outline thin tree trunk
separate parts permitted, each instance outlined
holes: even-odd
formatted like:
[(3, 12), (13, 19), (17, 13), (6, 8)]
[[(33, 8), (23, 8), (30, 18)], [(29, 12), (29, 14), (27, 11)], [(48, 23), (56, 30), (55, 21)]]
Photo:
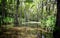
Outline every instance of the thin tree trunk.
[(18, 10), (19, 4), (19, 0), (17, 0), (16, 12), (15, 19), (15, 26), (18, 26), (19, 25), (18, 20)]
[(2, 22), (4, 25), (4, 21), (3, 20), (6, 16), (6, 8), (5, 10), (6, 4), (6, 0), (2, 0), (1, 4), (2, 2)]

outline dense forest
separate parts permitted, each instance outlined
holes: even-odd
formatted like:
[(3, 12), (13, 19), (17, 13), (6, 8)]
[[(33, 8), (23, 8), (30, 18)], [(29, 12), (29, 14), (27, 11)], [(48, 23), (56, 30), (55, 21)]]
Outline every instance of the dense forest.
[[(38, 30), (39, 29), (43, 29), (40, 31), (44, 30), (42, 33), (44, 34), (46, 32), (43, 32), (47, 30), (50, 34), (51, 31), (52, 33), (51, 35), (47, 34), (50, 35), (45, 38), (51, 38), (53, 37), (49, 37), (54, 33), (53, 32), (55, 25), (55, 21), (56, 23), (55, 19), (56, 21), (57, 9), (57, 4), (56, 0), (0, 0), (0, 29), (1, 27), (0, 31), (4, 31), (5, 30), (6, 32), (6, 29), (10, 29), (14, 27), (19, 27), (17, 28), (26, 27), (28, 30), (28, 27), (31, 28), (29, 27), (33, 28), (37, 28), (37, 31), (35, 30), (30, 32), (34, 35), (35, 34), (35, 35), (38, 33), (36, 33)], [(26, 38), (28, 38), (27, 36)], [(4, 30), (1, 30), (2, 29)], [(24, 30), (24, 29), (23, 28), (23, 30)], [(32, 38), (32, 37), (31, 36), (31, 38)], [(34, 38), (34, 37), (33, 36), (33, 38)], [(38, 38), (39, 38), (39, 37), (38, 36)]]

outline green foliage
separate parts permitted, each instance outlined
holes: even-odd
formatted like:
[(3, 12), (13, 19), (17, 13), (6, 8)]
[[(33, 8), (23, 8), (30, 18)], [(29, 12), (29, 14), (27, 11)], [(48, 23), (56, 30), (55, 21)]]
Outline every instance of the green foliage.
[(9, 22), (10, 23), (14, 21), (14, 19), (9, 17), (6, 17), (4, 20), (4, 22), (8, 23)]
[(32, 0), (27, 0), (24, 2), (32, 3), (34, 1)]
[[(51, 29), (54, 29), (55, 23), (56, 21), (55, 20), (56, 20), (56, 9), (57, 7), (56, 7), (56, 3), (54, 5), (52, 1), (43, 0), (43, 1), (42, 0), (26, 0), (26, 1), (19, 0), (19, 4), (17, 4), (17, 0), (7, 0), (5, 2), (6, 3), (5, 9), (6, 9), (6, 14), (5, 15), (7, 16), (2, 19), (2, 10), (1, 10), (2, 9), (2, 6), (1, 5), (3, 3), (1, 2), (2, 0), (0, 0), (0, 22), (2, 22), (1, 20), (3, 20), (5, 23), (13, 23), (11, 25), (6, 25), (7, 28), (13, 27), (13, 25), (14, 23), (13, 22), (15, 22), (15, 18), (16, 17), (15, 14), (18, 14), (19, 17), (17, 17), (18, 19), (17, 19), (21, 26), (21, 23), (23, 23), (26, 22), (28, 20), (28, 22), (33, 21), (36, 22), (38, 20), (38, 22), (42, 22), (40, 24), (38, 24), (39, 27), (41, 27), (41, 28), (51, 28)], [(34, 28), (37, 27), (37, 24), (25, 24), (29, 26), (34, 27)], [(7, 13), (13, 13), (13, 15), (12, 15), (13, 17), (10, 16), (10, 17), (7, 15)], [(30, 33), (32, 33), (32, 34), (36, 34), (37, 31), (31, 31), (31, 32), (29, 31)], [(17, 7), (17, 5), (19, 6)], [(47, 38), (49, 38), (49, 36)], [(49, 9), (49, 8), (51, 8)], [(48, 9), (46, 10), (46, 9)], [(23, 24), (22, 25), (23, 26)], [(18, 9), (17, 9), (18, 8)], [(17, 10), (18, 10), (18, 11)], [(17, 12), (16, 12), (17, 11)], [(49, 29), (50, 30), (50, 29)]]
[[(16, 6), (17, 8), (17, 1), (15, 0), (9, 0), (5, 1), (6, 3), (6, 7), (4, 8), (8, 11), (6, 11), (6, 16), (8, 12), (9, 13), (13, 13), (16, 14), (17, 12), (18, 16), (21, 16), (17, 18), (19, 18), (19, 20), (17, 21), (21, 22), (19, 21), (24, 22), (27, 20), (30, 21), (37, 21), (37, 18), (40, 23), (41, 21), (41, 24), (38, 24), (42, 26), (40, 27), (45, 27), (45, 26), (49, 28), (49, 27), (54, 28), (55, 24), (56, 16), (56, 7), (57, 9), (56, 4), (57, 3), (53, 4), (52, 1), (42, 0), (44, 1), (40, 0), (28, 0), (21, 2), (23, 1), (19, 0), (18, 12), (15, 11), (17, 11)], [(7, 23), (10, 22), (10, 23), (14, 22), (14, 18), (15, 20), (14, 16), (13, 18), (7, 16), (2, 20), (5, 20), (3, 21)], [(2, 9), (1, 11), (2, 7), (3, 6), (0, 6), (0, 17), (2, 15)], [(1, 1), (3, 0), (0, 0), (0, 5), (2, 4)], [(50, 11), (49, 9), (50, 7)], [(46, 4), (46, 2), (47, 2), (47, 3)], [(53, 8), (53, 6), (54, 6), (54, 7)], [(47, 9), (47, 10), (46, 11), (46, 9)], [(1, 19), (2, 18), (0, 18), (0, 19)]]

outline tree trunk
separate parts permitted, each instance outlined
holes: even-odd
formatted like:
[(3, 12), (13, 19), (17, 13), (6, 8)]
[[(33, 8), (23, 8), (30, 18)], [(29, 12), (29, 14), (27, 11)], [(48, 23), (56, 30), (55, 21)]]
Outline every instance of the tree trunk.
[(19, 0), (17, 0), (16, 12), (15, 17), (15, 26), (18, 26), (19, 25), (18, 18), (18, 10), (19, 4)]
[(56, 21), (55, 30), (54, 29), (53, 34), (54, 38), (60, 38), (60, 0), (57, 0), (57, 17)]
[(4, 34), (2, 33), (6, 31), (4, 26), (2, 25), (5, 25), (5, 21), (4, 23), (3, 18), (4, 20), (7, 15), (7, 10), (5, 9), (6, 7), (6, 1), (8, 0), (1, 0), (1, 8), (2, 6), (1, 11), (2, 9), (1, 13), (1, 17), (2, 15), (1, 20), (2, 24), (0, 26), (1, 32), (0, 30), (0, 35)]
[(5, 24), (3, 20), (7, 15), (6, 16), (7, 13), (5, 12), (7, 12), (5, 8), (6, 8), (6, 0), (2, 0), (1, 4), (2, 3), (1, 7), (2, 5), (2, 23)]

